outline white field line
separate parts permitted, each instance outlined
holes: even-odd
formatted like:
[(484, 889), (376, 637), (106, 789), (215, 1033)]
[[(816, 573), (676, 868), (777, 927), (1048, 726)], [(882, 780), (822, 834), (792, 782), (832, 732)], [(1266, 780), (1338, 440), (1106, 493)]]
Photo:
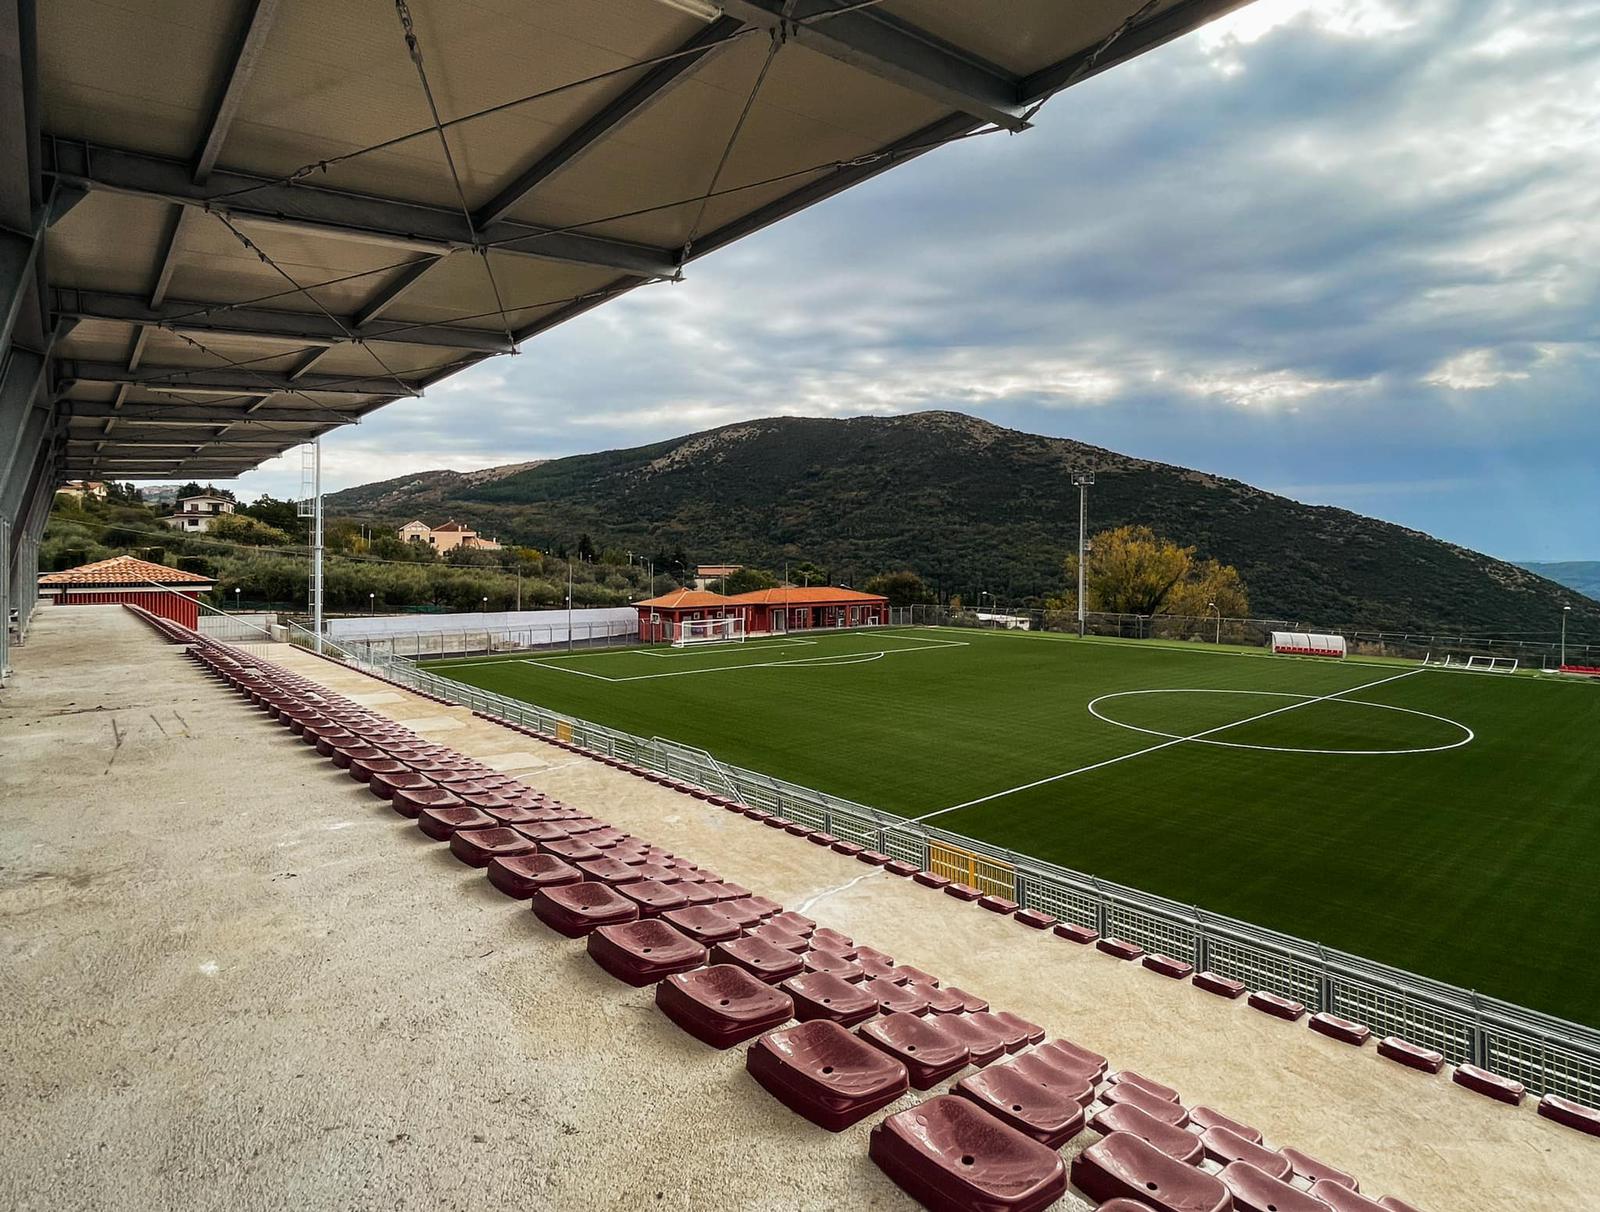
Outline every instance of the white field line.
[(1200, 740), (1220, 732), (1291, 711), (1413, 676), (1425, 670), (1418, 668), (1367, 683), (1312, 698), (1308, 698), (1252, 716), (1218, 726), (1193, 734), (1174, 738), (1145, 748), (1087, 765), (931, 812), (913, 819), (914, 824), (960, 809), (973, 806), (1116, 764), (1187, 742)]
[[(764, 637), (756, 640), (740, 641), (721, 641), (704, 645), (696, 645), (694, 649), (679, 649), (668, 651), (641, 648), (618, 650), (661, 659), (681, 659), (697, 655), (697, 650), (712, 647), (719, 649), (736, 643), (743, 649), (762, 647), (779, 647), (793, 645), (817, 646), (818, 640), (798, 639), (787, 640), (777, 637)], [(571, 654), (578, 657), (586, 654)]]
[(869, 663), (879, 660), (888, 655), (899, 655), (922, 651), (935, 651), (953, 646), (967, 646), (959, 642), (936, 641), (907, 648), (879, 650), (856, 653), (842, 653), (775, 661), (753, 662), (625, 676), (611, 676), (531, 659), (525, 663), (607, 682), (620, 683), (767, 668), (821, 668)]

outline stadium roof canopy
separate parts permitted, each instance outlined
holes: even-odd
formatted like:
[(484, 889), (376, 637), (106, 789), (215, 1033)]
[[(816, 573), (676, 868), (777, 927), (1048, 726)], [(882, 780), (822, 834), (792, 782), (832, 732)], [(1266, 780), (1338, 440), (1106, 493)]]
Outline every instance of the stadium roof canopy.
[(0, 511), (20, 533), (37, 534), (54, 485), (66, 477), (125, 479), (227, 478), (395, 399), (408, 396), (627, 291), (677, 277), (701, 257), (907, 159), (977, 132), (1022, 130), (1045, 98), (1179, 36), (1244, 0), (422, 0), (0, 0), (0, 472)]

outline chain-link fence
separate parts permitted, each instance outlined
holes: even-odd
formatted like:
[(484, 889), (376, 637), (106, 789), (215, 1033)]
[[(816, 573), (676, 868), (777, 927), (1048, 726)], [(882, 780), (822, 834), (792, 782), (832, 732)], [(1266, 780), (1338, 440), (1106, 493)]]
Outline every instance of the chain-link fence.
[[(453, 681), (394, 656), (351, 649), (323, 640), (323, 654), (543, 736), (559, 738), (915, 864), (969, 882), (1055, 916), (1191, 963), (1195, 966), (1301, 1002), (1313, 1012), (1324, 1011), (1366, 1023), (1380, 1036), (1394, 1035), (1438, 1051), (1453, 1063), (1472, 1062), (1523, 1082), (1536, 1094), (1551, 1092), (1591, 1105), (1600, 1105), (1600, 1031), (1536, 1011), (1118, 884), (717, 760), (707, 752), (660, 738), (646, 739)], [(290, 642), (315, 649), (315, 636), (291, 626)]]
[[(1559, 638), (1539, 639), (1492, 636), (1455, 631), (1411, 632), (1376, 629), (1353, 624), (1327, 625), (1306, 620), (1126, 614), (1087, 612), (1084, 621), (1084, 634), (1099, 637), (1264, 648), (1270, 644), (1272, 631), (1309, 632), (1343, 635), (1350, 656), (1377, 656), (1419, 660), (1449, 656), (1515, 657), (1522, 668), (1554, 668), (1561, 662), (1563, 646)], [(920, 605), (891, 609), (891, 623), (898, 625), (937, 626), (1079, 634), (1076, 611), (993, 605), (981, 610), (953, 610), (946, 606)], [(1600, 645), (1569, 640), (1563, 648), (1568, 664), (1600, 666)]]

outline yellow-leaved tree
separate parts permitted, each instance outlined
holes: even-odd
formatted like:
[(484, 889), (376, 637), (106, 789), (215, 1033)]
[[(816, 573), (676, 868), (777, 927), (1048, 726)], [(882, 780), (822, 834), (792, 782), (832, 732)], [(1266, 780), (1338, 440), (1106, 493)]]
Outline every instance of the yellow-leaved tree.
[[(1086, 608), (1092, 611), (1145, 615), (1206, 615), (1213, 602), (1224, 617), (1244, 617), (1248, 611), (1248, 593), (1236, 568), (1211, 559), (1196, 561), (1194, 547), (1184, 547), (1159, 536), (1146, 526), (1124, 526), (1096, 534), (1091, 541), (1085, 575)], [(1076, 609), (1078, 561), (1075, 553), (1065, 560), (1067, 588), (1063, 601), (1065, 609)]]

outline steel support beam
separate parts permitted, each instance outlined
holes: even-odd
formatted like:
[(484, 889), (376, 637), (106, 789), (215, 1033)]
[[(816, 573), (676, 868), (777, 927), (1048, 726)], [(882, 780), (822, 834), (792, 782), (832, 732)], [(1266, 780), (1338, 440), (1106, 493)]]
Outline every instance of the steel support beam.
[(1019, 79), (880, 9), (866, 7), (844, 12), (850, 0), (718, 0), (719, 7), (729, 16), (758, 27), (782, 31), (787, 38), (811, 50), (908, 89), (977, 120), (1015, 131), (1026, 129)]
[(285, 373), (226, 367), (210, 368), (146, 367), (132, 373), (119, 364), (67, 360), (58, 363), (58, 382), (81, 381), (128, 384), (132, 387), (167, 391), (222, 392), (241, 395), (299, 391), (349, 395), (401, 397), (420, 394), (416, 384), (384, 377), (309, 375), (294, 381)]
[(1217, 18), (1242, 7), (1251, 0), (1182, 0), (1127, 28), (1108, 43), (1104, 42), (1022, 79), (1019, 93), (1030, 105), (1176, 39)]
[(109, 320), (173, 329), (178, 331), (262, 340), (287, 341), (302, 345), (335, 345), (348, 341), (347, 332), (362, 340), (385, 340), (385, 332), (394, 332), (393, 342), (481, 352), (510, 352), (503, 334), (437, 325), (410, 326), (396, 322), (359, 325), (354, 318), (336, 319), (319, 312), (295, 312), (256, 308), (218, 308), (213, 304), (169, 299), (152, 306), (140, 296), (76, 290), (54, 291), (54, 314), (75, 319)]
[(356, 326), (366, 326), (375, 321), (418, 283), (423, 276), (443, 258), (439, 257), (425, 257), (405, 268), (388, 284), (377, 291), (355, 317)]
[[(476, 238), (459, 211), (300, 184), (290, 186), (269, 179), (220, 170), (213, 171), (205, 188), (194, 184), (186, 164), (142, 153), (87, 144), (53, 136), (45, 141), (47, 169), (57, 181), (80, 188), (162, 199), (189, 208), (208, 208), (243, 222), (275, 225), (305, 232), (436, 253), (473, 249)], [(496, 253), (626, 272), (640, 277), (671, 276), (677, 269), (673, 252), (569, 231), (556, 231), (531, 225), (497, 222), (477, 231), (476, 239), (495, 246)]]
[(24, 420), (12, 449), (11, 456), (0, 480), (0, 515), (8, 519), (15, 526), (26, 489), (32, 484), (47, 455), (47, 442), (50, 420), (49, 411), (35, 407)]
[(211, 425), (222, 426), (254, 422), (279, 425), (287, 423), (314, 426), (358, 423), (358, 416), (330, 411), (318, 411), (301, 406), (266, 406), (252, 411), (215, 404), (177, 402), (169, 403), (128, 403), (119, 408), (108, 402), (63, 399), (58, 406), (68, 419), (113, 420), (125, 425)]
[(278, 0), (254, 0), (250, 14), (241, 32), (222, 87), (218, 92), (206, 136), (197, 158), (193, 173), (195, 183), (204, 184), (217, 161), (260, 56), (277, 10)]
[[(0, 483), (9, 483), (31, 455), (27, 453), (29, 426), (37, 419), (39, 433), (47, 418), (48, 410), (39, 406), (46, 380), (47, 359), (44, 355), (16, 348), (0, 362)], [(39, 440), (35, 432), (34, 443)]]
[(712, 53), (746, 28), (741, 21), (724, 15), (705, 27), (678, 48), (679, 57), (656, 65), (600, 109), (561, 142), (522, 171), (474, 215), (474, 224), (482, 228), (504, 219), (545, 180), (560, 171), (615, 130), (664, 96), (670, 89)]

